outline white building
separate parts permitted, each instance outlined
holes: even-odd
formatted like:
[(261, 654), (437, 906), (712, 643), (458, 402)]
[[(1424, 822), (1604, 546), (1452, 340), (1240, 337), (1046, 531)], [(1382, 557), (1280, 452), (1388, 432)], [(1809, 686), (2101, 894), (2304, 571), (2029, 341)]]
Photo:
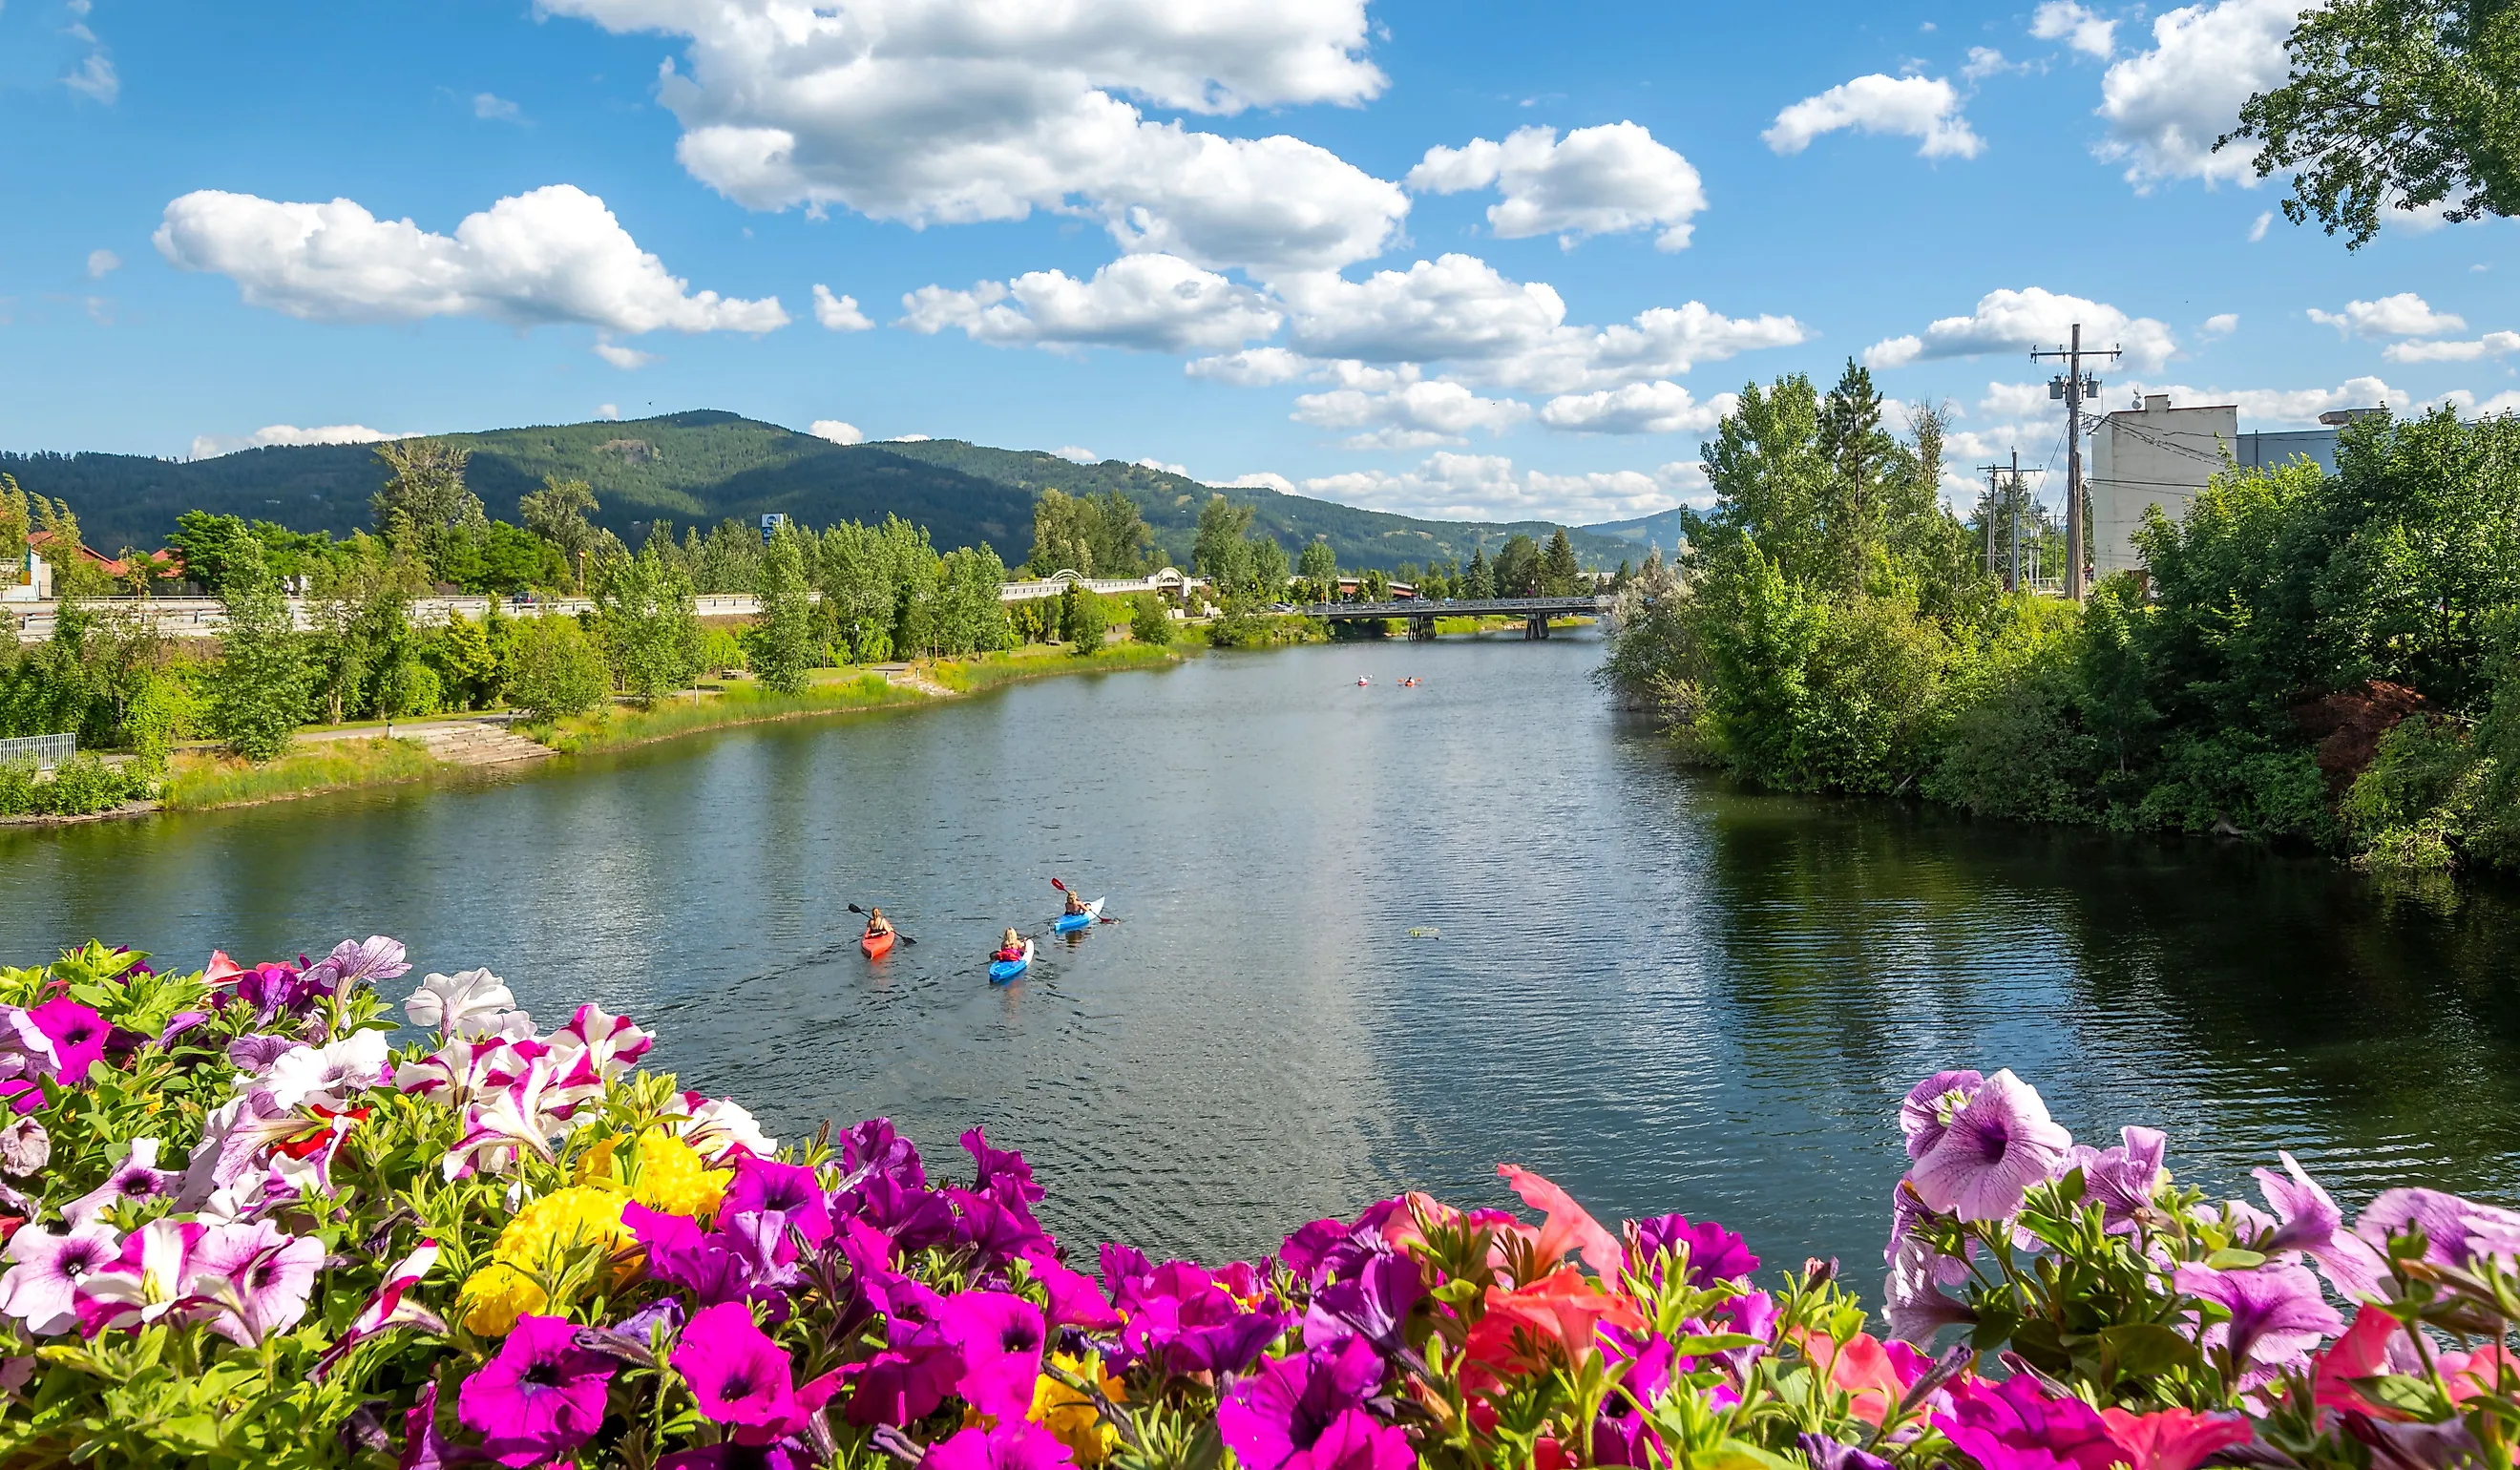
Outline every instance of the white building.
[(2167, 394), (2145, 395), (2140, 408), (2107, 414), (2093, 432), (2092, 468), (2088, 480), (2092, 518), (2092, 559), (2095, 577), (2141, 567), (2132, 540), (2149, 507), (2158, 506), (2173, 522), (2182, 517), (2194, 496), (2228, 463), (2241, 468), (2275, 467), (2306, 458), (2333, 473), (2338, 426), (2376, 409), (2342, 410), (2321, 415), (2322, 429), (2239, 433), (2235, 404), (2173, 408)]
[(48, 601), (52, 596), (51, 569), (30, 541), (17, 549), (18, 559), (0, 559), (0, 601)]

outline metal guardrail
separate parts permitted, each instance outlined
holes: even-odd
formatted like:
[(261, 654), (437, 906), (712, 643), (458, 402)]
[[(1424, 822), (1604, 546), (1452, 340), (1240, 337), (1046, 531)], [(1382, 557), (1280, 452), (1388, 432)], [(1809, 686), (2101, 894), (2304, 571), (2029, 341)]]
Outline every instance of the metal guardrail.
[[(97, 599), (84, 605), (106, 618), (144, 618), (160, 633), (177, 637), (212, 636), (226, 624), (223, 604), (217, 600), (206, 598)], [(595, 600), (578, 596), (528, 601), (483, 596), (456, 596), (414, 599), (409, 609), (412, 623), (424, 627), (442, 625), (455, 612), (478, 622), (495, 600), (507, 616), (574, 615), (595, 608)], [(57, 619), (58, 602), (14, 603), (6, 610), (17, 615), (21, 643), (40, 642), (52, 636)], [(694, 600), (697, 616), (753, 616), (760, 610), (757, 597), (746, 595), (700, 595)], [(303, 630), (313, 627), (311, 612), (317, 601), (295, 597), (287, 601), (296, 627)]]
[(70, 760), (77, 752), (77, 738), (74, 733), (0, 738), (0, 765), (21, 763), (31, 759), (37, 770), (50, 769)]
[(1348, 601), (1295, 605), (1292, 610), (1307, 616), (1327, 618), (1415, 618), (1497, 615), (1586, 615), (1605, 610), (1609, 599), (1590, 595), (1553, 598), (1467, 600), (1423, 600), (1381, 601)]

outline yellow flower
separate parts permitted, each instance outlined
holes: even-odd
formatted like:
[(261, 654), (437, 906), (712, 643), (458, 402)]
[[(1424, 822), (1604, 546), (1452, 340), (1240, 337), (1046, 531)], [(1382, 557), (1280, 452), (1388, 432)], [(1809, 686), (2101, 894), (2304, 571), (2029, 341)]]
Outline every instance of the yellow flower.
[[(1046, 1371), (1036, 1381), (1033, 1403), (1026, 1417), (1042, 1426), (1070, 1450), (1078, 1465), (1093, 1467), (1105, 1461), (1121, 1443), (1116, 1429), (1102, 1419), (1091, 1399)], [(1081, 1358), (1061, 1353), (1049, 1354), (1048, 1364), (1077, 1377), (1099, 1382), (1104, 1394), (1116, 1403), (1125, 1399), (1125, 1388), (1119, 1379), (1102, 1374), (1100, 1356), (1091, 1354)]]
[(491, 1253), (494, 1260), (539, 1270), (576, 1246), (600, 1243), (613, 1254), (625, 1254), (637, 1248), (634, 1238), (622, 1223), (623, 1199), (617, 1194), (596, 1187), (570, 1186), (533, 1200), (507, 1224)]
[(617, 1137), (605, 1140), (581, 1156), (574, 1175), (578, 1184), (618, 1193), (626, 1189), (631, 1199), (658, 1212), (689, 1216), (705, 1225), (718, 1207), (731, 1177), (731, 1171), (710, 1171), (693, 1146), (664, 1131), (652, 1131), (639, 1136), (636, 1147), (635, 1182), (624, 1186), (616, 1161)]
[(483, 1336), (503, 1336), (512, 1330), (520, 1314), (539, 1312), (546, 1304), (545, 1292), (530, 1277), (511, 1265), (494, 1260), (475, 1270), (461, 1288), (458, 1305), (465, 1327)]

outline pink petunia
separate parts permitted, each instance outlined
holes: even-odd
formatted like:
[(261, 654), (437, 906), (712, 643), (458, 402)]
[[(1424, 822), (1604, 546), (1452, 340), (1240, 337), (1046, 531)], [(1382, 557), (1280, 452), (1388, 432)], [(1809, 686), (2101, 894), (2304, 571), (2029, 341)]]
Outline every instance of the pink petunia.
[(2001, 1222), (2017, 1213), (2029, 1188), (2059, 1174), (2072, 1141), (2065, 1129), (2053, 1123), (2038, 1091), (2007, 1069), (1996, 1074), (1951, 1117), (1949, 1126), (1911, 1169), (1908, 1179), (1926, 1207), (1966, 1221)]
[(954, 1389), (977, 1410), (1003, 1419), (1019, 1418), (1031, 1407), (1045, 1345), (1045, 1323), (1041, 1309), (1022, 1298), (1000, 1292), (967, 1291), (948, 1298), (936, 1326), (961, 1357), (964, 1370)]

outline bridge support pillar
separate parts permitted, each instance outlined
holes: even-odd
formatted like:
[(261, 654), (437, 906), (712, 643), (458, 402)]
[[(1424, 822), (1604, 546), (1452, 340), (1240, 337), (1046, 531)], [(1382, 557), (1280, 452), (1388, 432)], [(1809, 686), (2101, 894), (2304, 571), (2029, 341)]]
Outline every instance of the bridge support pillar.
[(1533, 612), (1526, 617), (1525, 641), (1549, 639), (1551, 635), (1549, 615), (1544, 612)]
[(1434, 618), (1430, 616), (1417, 616), (1410, 619), (1410, 641), (1433, 641), (1436, 636)]

